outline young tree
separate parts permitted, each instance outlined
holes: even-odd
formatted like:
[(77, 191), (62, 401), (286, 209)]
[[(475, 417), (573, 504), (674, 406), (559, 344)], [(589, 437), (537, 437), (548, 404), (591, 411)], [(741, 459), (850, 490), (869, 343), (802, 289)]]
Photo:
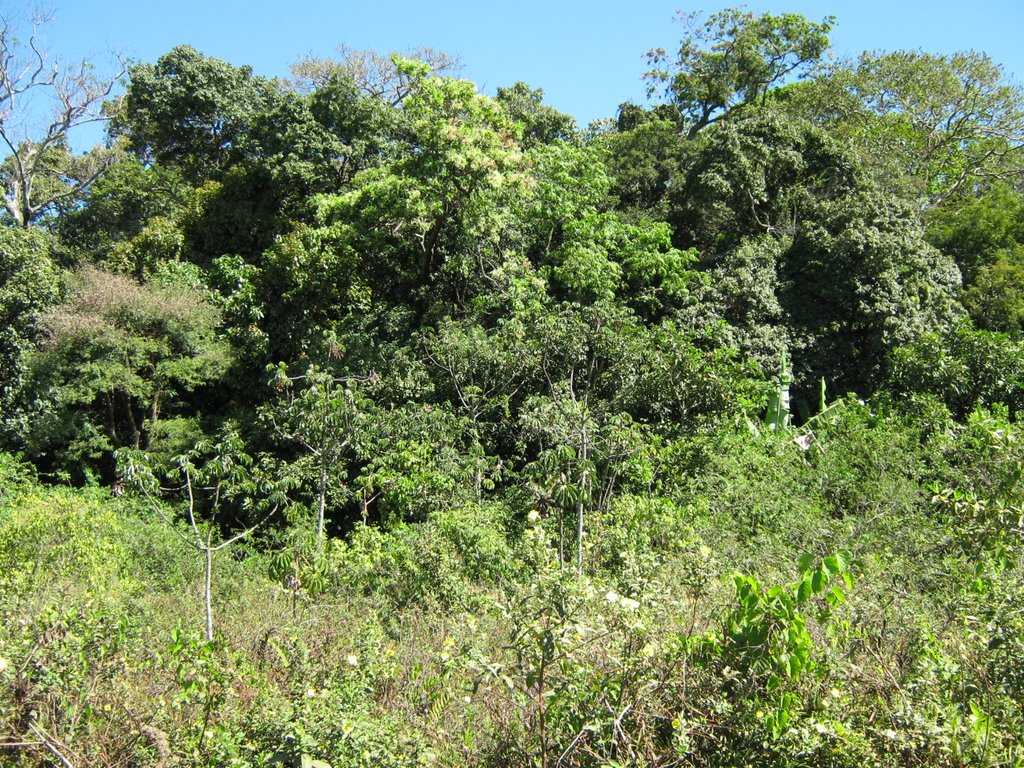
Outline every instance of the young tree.
[(318, 547), (322, 545), (325, 533), (327, 504), (334, 486), (344, 478), (343, 460), (355, 437), (361, 412), (366, 404), (355, 388), (356, 380), (352, 378), (337, 378), (330, 373), (311, 365), (304, 374), (290, 377), (284, 363), (272, 369), (274, 376), (270, 383), (282, 393), (278, 405), (266, 408), (266, 412), (278, 433), (302, 447), (308, 454), (314, 466), (317, 494), (317, 515), (316, 538)]
[[(148, 501), (152, 509), (178, 536), (185, 545), (204, 557), (204, 591), (205, 639), (211, 643), (214, 633), (213, 608), (213, 568), (215, 555), (250, 535), (278, 511), (285, 500), (282, 483), (271, 483), (266, 473), (243, 451), (241, 438), (230, 430), (216, 446), (201, 442), (185, 454), (174, 459), (172, 466), (162, 473), (176, 485), (169, 488), (161, 488), (158, 477), (161, 471), (153, 467), (149, 456), (140, 451), (127, 449), (118, 453), (120, 474), (135, 485)], [(217, 517), (232, 505), (256, 512), (256, 521), (241, 531), (225, 538), (220, 532), (224, 522)], [(183, 533), (165, 509), (159, 498), (162, 493), (176, 494), (183, 498), (189, 533)]]
[[(111, 76), (98, 76), (89, 60), (68, 64), (50, 61), (38, 36), (38, 29), (50, 19), (38, 14), (32, 20), (27, 40), (19, 39), (18, 29), (8, 21), (0, 21), (0, 142), (9, 154), (0, 165), (0, 180), (6, 212), (15, 225), (27, 228), (58, 206), (79, 196), (115, 159), (115, 151), (97, 148), (85, 155), (76, 156), (69, 149), (69, 133), (83, 125), (109, 119), (102, 106), (125, 70), (118, 57), (118, 70)], [(41, 120), (32, 118), (42, 102), (52, 104), (50, 113)]]

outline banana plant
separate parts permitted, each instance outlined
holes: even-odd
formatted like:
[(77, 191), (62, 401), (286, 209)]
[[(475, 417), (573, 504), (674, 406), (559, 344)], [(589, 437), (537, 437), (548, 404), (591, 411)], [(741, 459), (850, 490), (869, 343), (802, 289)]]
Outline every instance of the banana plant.
[(781, 373), (778, 386), (771, 394), (765, 420), (765, 424), (770, 430), (774, 431), (788, 427), (791, 423), (790, 404), (790, 385), (792, 381), (792, 375), (785, 349), (781, 353)]

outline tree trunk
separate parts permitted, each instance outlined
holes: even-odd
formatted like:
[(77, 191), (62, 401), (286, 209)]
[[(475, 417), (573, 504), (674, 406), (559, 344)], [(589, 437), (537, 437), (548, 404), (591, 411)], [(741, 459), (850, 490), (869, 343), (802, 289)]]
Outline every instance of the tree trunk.
[(204, 548), (205, 562), (205, 587), (204, 591), (205, 603), (206, 629), (206, 640), (211, 643), (213, 639), (212, 591), (212, 576), (213, 550), (211, 545), (212, 531), (208, 531)]
[[(583, 547), (585, 504), (587, 493), (587, 478), (585, 474), (580, 478), (579, 497), (577, 504), (577, 570), (578, 576), (583, 577)], [(588, 447), (586, 425), (581, 431), (581, 451), (580, 456), (584, 474), (588, 456)]]
[(322, 545), (324, 537), (326, 499), (328, 479), (328, 470), (325, 458), (321, 455), (319, 486), (318, 511), (317, 538), (318, 547)]

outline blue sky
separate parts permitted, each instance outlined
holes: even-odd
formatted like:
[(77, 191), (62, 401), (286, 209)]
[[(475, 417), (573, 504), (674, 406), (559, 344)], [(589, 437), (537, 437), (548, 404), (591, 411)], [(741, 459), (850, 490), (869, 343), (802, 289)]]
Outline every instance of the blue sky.
[[(102, 63), (105, 50), (117, 49), (138, 60), (153, 61), (177, 44), (188, 43), (206, 54), (237, 64), (249, 64), (261, 76), (287, 75), (288, 65), (308, 53), (329, 56), (338, 43), (384, 51), (426, 45), (459, 55), (464, 65), (463, 74), (486, 93), (519, 80), (544, 89), (546, 102), (577, 117), (582, 126), (596, 118), (613, 116), (619, 103), (629, 100), (644, 103), (644, 52), (655, 45), (671, 49), (683, 32), (674, 18), (677, 9), (715, 11), (727, 5), (685, 5), (685, 0), (641, 0), (630, 3), (568, 0), (521, 0), (515, 3), (392, 0), (177, 0), (171, 3), (142, 0), (50, 0), (55, 18), (44, 31), (50, 53), (69, 59), (91, 56)], [(795, 0), (788, 2), (748, 2), (742, 5), (754, 12), (799, 12), (816, 21), (833, 14), (839, 21), (831, 37), (836, 55), (854, 55), (864, 50), (918, 49), (940, 53), (968, 50), (986, 51), (1017, 81), (1024, 81), (1024, 1), (998, 0), (911, 2), (904, 0), (838, 0), (827, 2)], [(23, 14), (21, 2), (0, 0), (0, 15), (11, 18)]]

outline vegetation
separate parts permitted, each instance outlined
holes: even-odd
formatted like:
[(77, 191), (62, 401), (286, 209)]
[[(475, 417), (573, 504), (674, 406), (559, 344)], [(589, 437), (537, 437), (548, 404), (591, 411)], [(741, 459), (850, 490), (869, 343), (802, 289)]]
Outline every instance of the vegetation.
[[(341, 46), (339, 60), (300, 60), (291, 80), (271, 81), (185, 46), (128, 70), (123, 97), (103, 102), (113, 81), (76, 68), (47, 79), (33, 34), (24, 48), (9, 24), (0, 29), (0, 133), (7, 206), (0, 246), (0, 760), (13, 768), (108, 766), (198, 767), (501, 766), (793, 766), (1024, 766), (1024, 341), (1024, 94), (983, 54), (876, 53), (840, 63), (826, 58), (832, 20), (726, 10), (688, 24), (677, 54), (651, 51), (649, 81), (665, 101), (649, 108), (624, 103), (615, 118), (582, 130), (522, 81), (489, 98), (455, 74), (459, 62), (429, 47), (395, 57)], [(44, 135), (12, 138), (24, 88), (62, 88), (69, 111)], [(107, 120), (107, 145), (79, 158), (66, 149), (66, 131), (93, 116)]]

